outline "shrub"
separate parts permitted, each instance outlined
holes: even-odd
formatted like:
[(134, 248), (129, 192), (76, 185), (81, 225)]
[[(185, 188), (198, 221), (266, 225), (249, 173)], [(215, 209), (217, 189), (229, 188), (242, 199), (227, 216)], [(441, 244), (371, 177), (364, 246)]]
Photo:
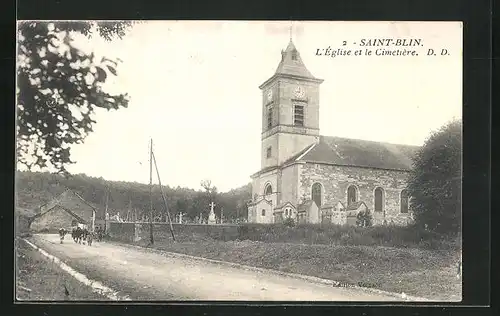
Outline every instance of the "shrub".
[(362, 227), (368, 227), (372, 226), (372, 217), (369, 211), (367, 210), (365, 211), (363, 211), (357, 214), (356, 225)]
[(295, 219), (293, 219), (289, 217), (288, 217), (283, 221), (283, 225), (287, 227), (293, 227), (297, 226), (294, 224), (296, 224), (294, 220)]

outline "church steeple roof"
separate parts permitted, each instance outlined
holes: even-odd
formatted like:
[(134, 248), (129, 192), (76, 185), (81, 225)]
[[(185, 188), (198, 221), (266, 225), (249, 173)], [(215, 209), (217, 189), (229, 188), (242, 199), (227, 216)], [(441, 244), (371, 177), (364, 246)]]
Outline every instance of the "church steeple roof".
[(319, 79), (313, 76), (307, 68), (302, 60), (299, 52), (295, 46), (291, 38), (286, 49), (281, 51), (281, 60), (273, 76), (264, 82), (260, 87), (261, 89), (267, 85), (271, 81), (276, 77), (281, 76), (289, 76), (310, 81), (319, 82), (319, 83), (323, 82), (323, 79)]
[(284, 51), (282, 49), (282, 58), (276, 70), (275, 74), (278, 75), (280, 74), (285, 75), (291, 75), (306, 78), (316, 79), (310, 72), (306, 67), (301, 58), (301, 57), (293, 42), (291, 38), (288, 45)]

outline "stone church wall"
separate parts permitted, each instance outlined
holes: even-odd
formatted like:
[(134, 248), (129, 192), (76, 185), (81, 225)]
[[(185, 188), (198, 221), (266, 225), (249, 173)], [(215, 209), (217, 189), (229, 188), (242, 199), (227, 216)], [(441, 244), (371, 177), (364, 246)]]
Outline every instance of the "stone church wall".
[[(379, 225), (384, 223), (384, 219), (389, 224), (407, 225), (409, 218), (409, 213), (400, 213), (400, 192), (406, 187), (406, 182), (407, 172), (367, 168), (318, 164), (305, 164), (301, 166), (300, 179), (299, 198), (311, 198), (311, 187), (315, 182), (319, 182), (322, 186), (322, 205), (328, 204), (335, 205), (341, 200), (347, 206), (347, 190), (350, 185), (356, 185), (358, 192), (358, 201), (365, 202), (373, 217), (374, 224)], [(385, 198), (383, 201), (384, 208), (382, 212), (374, 212), (374, 191), (377, 187), (381, 187), (384, 191)]]
[[(277, 192), (277, 188), (278, 172), (276, 169), (261, 175), (253, 180), (252, 187), (252, 199), (255, 200), (255, 196), (257, 195), (258, 196), (257, 200), (264, 195), (264, 191), (267, 184), (269, 184), (272, 186), (272, 190), (273, 192)], [(274, 206), (276, 206), (276, 201), (272, 201), (274, 202)], [(268, 199), (271, 198), (270, 196)]]
[[(270, 184), (274, 193), (265, 197), (267, 201), (268, 199), (272, 204), (270, 205), (264, 202), (253, 206), (248, 208), (248, 221), (258, 223), (273, 223), (273, 212), (272, 208), (276, 207), (278, 204), (277, 196), (276, 192), (278, 192), (278, 170), (273, 170), (261, 175), (253, 180), (252, 187), (252, 199), (254, 202), (260, 200), (264, 197), (264, 192), (267, 185)], [(265, 214), (266, 215), (262, 216), (262, 209), (265, 209)]]
[(297, 201), (298, 197), (298, 188), (299, 184), (298, 171), (299, 165), (295, 164), (297, 165), (292, 165), (282, 169), (281, 177), (280, 200), (283, 202), (293, 202)]
[[(306, 148), (314, 143), (319, 141), (318, 136), (314, 135), (309, 135), (305, 134), (296, 134), (288, 133), (290, 134), (280, 133), (273, 136), (278, 137), (279, 151), (278, 163), (282, 164), (293, 156), (297, 154)], [(294, 129), (297, 130), (297, 128)]]
[[(276, 166), (278, 163), (279, 156), (279, 152), (278, 139), (276, 135), (272, 135), (272, 136), (266, 138), (262, 140), (261, 145), (261, 168), (264, 168), (272, 166)], [(267, 158), (267, 150), (270, 146), (271, 150), (271, 157)]]

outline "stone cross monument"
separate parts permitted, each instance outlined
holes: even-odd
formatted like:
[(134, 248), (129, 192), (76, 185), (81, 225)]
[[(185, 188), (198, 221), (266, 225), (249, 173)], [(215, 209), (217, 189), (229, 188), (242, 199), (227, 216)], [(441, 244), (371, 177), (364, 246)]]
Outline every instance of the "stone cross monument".
[(215, 214), (214, 211), (214, 207), (215, 205), (212, 201), (209, 206), (211, 207), (210, 212), (208, 219), (208, 224), (215, 224), (216, 222)]

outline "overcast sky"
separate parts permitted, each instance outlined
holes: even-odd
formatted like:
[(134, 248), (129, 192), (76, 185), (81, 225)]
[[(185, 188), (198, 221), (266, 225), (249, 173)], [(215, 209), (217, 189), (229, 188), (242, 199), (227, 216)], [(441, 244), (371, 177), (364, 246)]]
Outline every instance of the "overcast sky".
[[(72, 159), (77, 162), (68, 169), (74, 173), (82, 173), (111, 180), (149, 182), (148, 149), (149, 137), (153, 138), (162, 184), (199, 189), (201, 179), (210, 179), (222, 192), (250, 182), (249, 176), (260, 169), (261, 93), (258, 86), (273, 75), (281, 58), (280, 51), (288, 45), (290, 34), (290, 22), (173, 22), (154, 21), (136, 25), (124, 39), (106, 42), (98, 38), (77, 40), (76, 45), (101, 55), (122, 60), (116, 77), (108, 83), (108, 91), (128, 93), (131, 98), (129, 108), (116, 111), (97, 111), (94, 131), (83, 144), (72, 147)], [(293, 40), (307, 68), (317, 77), (325, 80), (320, 89), (320, 134), (415, 145), (422, 145), (429, 133), (452, 119), (462, 117), (462, 28), (460, 23), (360, 22), (293, 22)], [(342, 48), (342, 41), (359, 43), (362, 38), (397, 38), (421, 38), (423, 47), (418, 47), (419, 57), (356, 56), (335, 58), (315, 55), (317, 48)], [(428, 48), (449, 50), (450, 56), (426, 56)], [(352, 45), (343, 48), (356, 48)]]

